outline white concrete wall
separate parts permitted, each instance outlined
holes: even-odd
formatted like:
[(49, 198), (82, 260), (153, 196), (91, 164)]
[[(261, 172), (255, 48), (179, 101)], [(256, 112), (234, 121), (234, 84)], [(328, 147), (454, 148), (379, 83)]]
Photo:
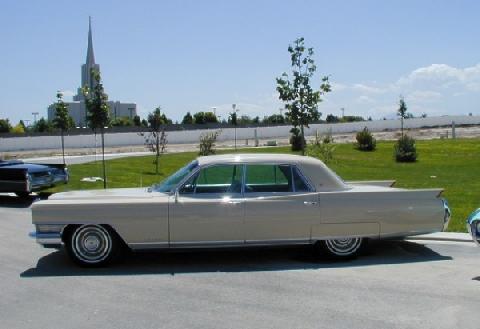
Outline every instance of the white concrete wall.
[[(332, 133), (346, 133), (359, 131), (366, 126), (369, 130), (374, 132), (389, 129), (400, 129), (400, 120), (381, 120), (379, 121), (372, 121), (345, 123), (329, 124), (313, 124), (305, 131), (306, 135), (314, 135), (317, 130), (321, 133), (326, 133), (331, 129)], [(36, 136), (34, 137), (24, 137), (0, 138), (0, 152), (29, 150), (50, 149), (60, 149), (60, 141), (58, 136)], [(480, 116), (445, 116), (441, 117), (436, 117), (418, 118), (405, 120), (405, 128), (416, 128), (449, 125), (454, 121), (456, 125), (465, 124), (480, 124)], [(288, 137), (291, 126), (276, 126), (274, 127), (242, 128), (237, 128), (237, 140), (254, 139), (254, 130), (257, 129), (257, 135), (259, 139)], [(119, 146), (144, 145), (144, 138), (136, 133), (120, 133), (110, 134), (106, 133), (105, 138), (106, 146)], [(198, 143), (200, 135), (208, 130), (187, 130), (183, 131), (171, 131), (167, 133), (168, 144)], [(77, 135), (65, 137), (65, 144), (66, 148), (90, 148), (95, 147), (95, 139), (93, 134), (89, 135)], [(218, 139), (221, 141), (234, 139), (234, 128), (223, 129)], [(100, 145), (100, 137), (97, 135), (97, 145)]]

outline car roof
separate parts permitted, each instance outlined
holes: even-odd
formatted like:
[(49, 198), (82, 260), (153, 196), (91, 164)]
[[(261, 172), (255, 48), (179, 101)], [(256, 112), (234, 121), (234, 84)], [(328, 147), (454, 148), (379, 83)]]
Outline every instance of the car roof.
[(241, 153), (233, 153), (231, 154), (226, 154), (206, 156), (202, 156), (197, 159), (200, 165), (218, 164), (225, 163), (233, 163), (237, 162), (246, 163), (296, 163), (310, 161), (312, 160), (320, 162), (322, 161), (309, 157), (289, 154), (285, 154), (277, 153), (279, 154), (261, 153), (249, 153), (245, 154)]

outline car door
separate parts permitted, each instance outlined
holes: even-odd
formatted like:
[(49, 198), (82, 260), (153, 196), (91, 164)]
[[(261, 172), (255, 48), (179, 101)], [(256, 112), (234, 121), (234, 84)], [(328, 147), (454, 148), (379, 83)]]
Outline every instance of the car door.
[(210, 166), (202, 168), (183, 185), (171, 202), (169, 214), (170, 234), (170, 246), (190, 246), (210, 244), (220, 244), (235, 245), (244, 243), (244, 199), (242, 194), (243, 164), (227, 164)]
[(304, 242), (310, 240), (311, 225), (320, 219), (318, 194), (314, 192), (295, 166), (287, 165), (281, 165), (247, 164), (245, 175), (245, 227), (246, 243), (287, 243)]

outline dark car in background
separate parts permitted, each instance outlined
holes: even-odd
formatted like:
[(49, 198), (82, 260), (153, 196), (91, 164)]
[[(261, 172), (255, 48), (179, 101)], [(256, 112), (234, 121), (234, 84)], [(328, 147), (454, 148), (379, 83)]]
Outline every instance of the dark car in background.
[(66, 184), (69, 179), (69, 174), (66, 165), (62, 164), (40, 164), (28, 163), (18, 160), (14, 160), (4, 161), (0, 160), (0, 192), (4, 193), (8, 193), (12, 192), (21, 197), (27, 197), (30, 193), (43, 190), (59, 184)]

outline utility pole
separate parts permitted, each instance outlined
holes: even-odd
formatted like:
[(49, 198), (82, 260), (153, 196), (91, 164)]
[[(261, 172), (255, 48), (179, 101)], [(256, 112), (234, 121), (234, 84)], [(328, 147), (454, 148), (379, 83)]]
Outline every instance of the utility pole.
[(32, 114), (34, 118), (34, 125), (37, 121), (37, 117), (39, 114), (39, 112), (32, 112)]
[(237, 135), (236, 131), (237, 125), (237, 117), (236, 113), (239, 112), (239, 109), (236, 108), (236, 104), (232, 104), (232, 111), (233, 109), (232, 115), (232, 119), (234, 114), (235, 120), (236, 121), (232, 122), (234, 125), (234, 144), (235, 152), (237, 149)]
[(342, 118), (344, 118), (344, 112), (345, 110), (342, 106), (341, 110), (342, 114)]

